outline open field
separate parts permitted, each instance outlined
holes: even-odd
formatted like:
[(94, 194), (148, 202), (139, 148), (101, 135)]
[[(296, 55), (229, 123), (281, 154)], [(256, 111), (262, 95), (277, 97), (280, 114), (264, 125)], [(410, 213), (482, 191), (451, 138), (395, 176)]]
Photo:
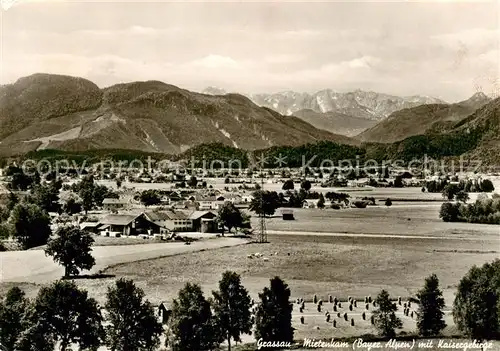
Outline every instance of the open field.
[[(190, 245), (186, 245), (182, 242), (160, 243), (114, 246), (98, 246), (93, 248), (92, 254), (96, 260), (96, 264), (89, 274), (96, 273), (112, 265), (140, 260), (149, 259), (171, 255), (176, 255), (199, 250), (208, 250), (221, 247), (239, 245), (246, 242), (244, 239), (230, 238), (227, 237), (214, 239), (198, 241)], [(1, 283), (14, 283), (21, 282), (43, 284), (60, 278), (63, 274), (63, 268), (52, 261), (52, 258), (45, 255), (43, 250), (29, 250), (27, 251), (11, 251), (1, 253), (0, 260)]]
[[(495, 251), (491, 243), (487, 245), (479, 238), (475, 241), (456, 240), (451, 236), (445, 236), (442, 240), (405, 238), (391, 239), (383, 238), (282, 235), (269, 235), (270, 244), (251, 244), (214, 250), (201, 251), (144, 261), (119, 264), (102, 271), (107, 274), (132, 279), (146, 291), (148, 298), (155, 304), (173, 299), (186, 282), (200, 283), (207, 295), (215, 289), (222, 273), (226, 270), (234, 270), (242, 275), (243, 283), (256, 301), (263, 286), (268, 285), (270, 277), (278, 275), (287, 281), (292, 291), (292, 298), (303, 297), (310, 300), (315, 293), (326, 302), (328, 295), (344, 298), (351, 296), (360, 299), (368, 295), (374, 296), (384, 287), (394, 297), (401, 296), (405, 298), (414, 295), (423, 284), (424, 278), (433, 272), (438, 275), (446, 299), (448, 314), (451, 307), (456, 286), (463, 275), (475, 264), (479, 265), (492, 260), (500, 256), (500, 247)], [(300, 313), (295, 305), (292, 325), (297, 328), (296, 338), (319, 338), (342, 337), (375, 332), (368, 321), (361, 320), (361, 309), (356, 312), (354, 328), (344, 321), (335, 329), (325, 321), (324, 315), (313, 312), (311, 302), (306, 309), (306, 320), (304, 325), (300, 325)], [(101, 302), (107, 287), (114, 278), (96, 280), (83, 279), (76, 282), (90, 291)], [(405, 316), (405, 331), (413, 331), (415, 321)], [(449, 314), (446, 319), (449, 325), (445, 333), (452, 334), (456, 332)], [(268, 260), (246, 258), (250, 253), (262, 253)]]
[[(445, 223), (439, 217), (440, 205), (435, 203), (413, 203), (402, 205), (395, 205), (388, 207), (383, 205), (369, 206), (364, 209), (352, 208), (340, 210), (326, 209), (294, 209), (295, 221), (285, 221), (279, 216), (279, 209), (273, 218), (269, 218), (266, 223), (267, 229), (271, 231), (317, 232), (364, 234), (399, 235), (423, 235), (436, 236), (451, 235), (455, 237), (490, 238), (495, 239), (499, 237), (500, 231), (499, 227), (495, 225), (488, 225), (464, 223)], [(253, 215), (252, 224), (254, 228), (258, 228), (258, 218)]]

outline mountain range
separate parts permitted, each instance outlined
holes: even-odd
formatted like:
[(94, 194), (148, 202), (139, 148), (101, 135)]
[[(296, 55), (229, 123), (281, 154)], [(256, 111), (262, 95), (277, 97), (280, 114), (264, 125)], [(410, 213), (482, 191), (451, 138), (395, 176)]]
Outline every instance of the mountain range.
[[(424, 96), (415, 96), (403, 97), (380, 93), (358, 90), (351, 92), (344, 93), (336, 92), (330, 89), (325, 89), (312, 94), (287, 91), (269, 94), (251, 94), (245, 95), (258, 105), (270, 108), (284, 115), (295, 115), (296, 112), (303, 110), (311, 110), (318, 113), (322, 113), (333, 112), (360, 118), (376, 120), (380, 120), (385, 118), (394, 112), (405, 108), (409, 108), (425, 104), (444, 103), (446, 102), (436, 98)], [(213, 95), (222, 95), (227, 92), (221, 88), (213, 87), (208, 87), (202, 93)]]
[[(477, 93), (469, 99), (455, 104), (431, 103), (397, 110), (381, 121), (338, 111), (318, 112), (312, 109), (302, 109), (287, 117), (270, 108), (259, 106), (248, 97), (238, 94), (205, 94), (190, 91), (158, 81), (134, 82), (115, 85), (102, 89), (90, 81), (82, 78), (47, 74), (36, 74), (19, 79), (13, 84), (0, 86), (0, 156), (22, 155), (31, 151), (55, 149), (75, 153), (103, 150), (125, 150), (178, 155), (194, 147), (217, 143), (230, 155), (232, 148), (241, 152), (286, 146), (313, 153), (319, 141), (331, 144), (321, 144), (330, 150), (349, 151), (349, 155), (360, 152), (366, 157), (381, 159), (388, 157), (400, 157), (408, 159), (426, 154), (435, 157), (443, 157), (464, 155), (500, 165), (500, 98), (492, 99), (481, 93)], [(348, 109), (354, 106), (366, 111), (381, 110), (382, 103), (373, 103), (371, 108), (351, 100), (351, 104), (337, 104)], [(365, 98), (370, 101), (383, 101), (381, 97)], [(338, 134), (331, 131), (339, 131), (352, 137)]]
[(258, 106), (246, 97), (238, 94), (227, 94), (223, 96), (213, 96), (193, 92), (158, 81), (136, 82), (116, 85), (103, 89), (83, 78), (46, 74), (35, 74), (19, 79), (14, 83), (0, 87), (0, 154), (9, 155), (48, 148), (72, 151), (95, 149), (131, 149), (149, 152), (178, 153), (198, 144), (219, 142), (228, 145), (249, 150), (264, 148), (276, 145), (296, 145), (323, 140), (352, 144), (357, 142), (347, 137), (318, 129), (296, 117), (282, 115), (270, 109)]
[(427, 104), (411, 108), (404, 109), (394, 112), (388, 117), (372, 127), (359, 134), (357, 138), (362, 141), (369, 142), (390, 143), (405, 139), (411, 136), (423, 134), (434, 131), (439, 132), (444, 131), (493, 100), (481, 92), (478, 92), (467, 100), (453, 104)]

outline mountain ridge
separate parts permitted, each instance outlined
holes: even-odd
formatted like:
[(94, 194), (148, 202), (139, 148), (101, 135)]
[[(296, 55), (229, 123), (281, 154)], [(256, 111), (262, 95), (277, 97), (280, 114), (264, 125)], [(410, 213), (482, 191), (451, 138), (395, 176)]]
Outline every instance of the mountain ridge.
[(468, 99), (454, 104), (426, 104), (411, 108), (403, 109), (395, 112), (374, 126), (360, 133), (355, 137), (364, 142), (371, 142), (390, 143), (402, 140), (411, 136), (423, 134), (430, 132), (437, 132), (445, 130), (455, 123), (460, 121), (473, 113), (493, 100), (483, 93), (476, 93)]
[[(273, 93), (245, 94), (258, 105), (271, 108), (284, 115), (293, 115), (295, 112), (308, 109), (319, 113), (334, 112), (351, 115), (355, 117), (368, 119), (381, 120), (398, 110), (430, 103), (446, 103), (439, 99), (427, 96), (398, 96), (370, 91), (365, 91), (358, 89), (354, 91), (343, 93), (337, 92), (331, 89), (323, 89), (311, 94), (292, 91), (285, 91)], [(222, 95), (228, 93), (223, 89), (215, 87), (209, 87), (202, 91), (206, 94)]]
[(14, 83), (0, 88), (0, 153), (23, 152), (46, 148), (73, 151), (92, 149), (133, 149), (149, 152), (180, 153), (198, 144), (218, 142), (244, 149), (253, 149), (281, 145), (294, 145), (321, 140), (328, 140), (351, 144), (357, 141), (316, 128), (296, 117), (286, 117), (272, 110), (257, 106), (245, 96), (237, 94), (228, 94), (224, 96), (212, 96), (189, 91), (163, 82), (153, 81), (121, 83), (100, 90), (94, 83), (82, 78), (58, 75), (37, 74), (21, 78)]

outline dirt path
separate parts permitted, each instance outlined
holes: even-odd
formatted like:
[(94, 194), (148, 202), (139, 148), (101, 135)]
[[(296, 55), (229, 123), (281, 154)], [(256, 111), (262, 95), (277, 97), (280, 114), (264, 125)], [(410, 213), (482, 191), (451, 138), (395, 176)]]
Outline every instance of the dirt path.
[[(185, 245), (181, 242), (152, 244), (144, 245), (140, 244), (124, 246), (102, 246), (93, 248), (93, 255), (96, 260), (96, 264), (90, 273), (95, 273), (113, 265), (124, 263), (180, 254), (203, 250), (207, 250), (244, 244), (248, 241), (242, 239), (225, 237), (194, 242), (190, 245)], [(63, 268), (53, 262), (51, 257), (46, 257), (42, 250), (33, 250), (29, 251), (18, 251), (4, 252), (0, 253), (0, 282), (22, 282), (43, 283), (60, 278), (63, 274)], [(82, 272), (85, 274), (90, 272)]]

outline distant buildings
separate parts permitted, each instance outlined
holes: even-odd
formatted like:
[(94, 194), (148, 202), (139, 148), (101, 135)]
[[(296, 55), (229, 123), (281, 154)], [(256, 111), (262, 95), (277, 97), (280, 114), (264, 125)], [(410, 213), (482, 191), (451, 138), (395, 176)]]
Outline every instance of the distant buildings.
[(111, 198), (107, 198), (103, 200), (103, 209), (107, 211), (117, 211), (125, 208), (128, 204), (127, 202), (122, 199)]

